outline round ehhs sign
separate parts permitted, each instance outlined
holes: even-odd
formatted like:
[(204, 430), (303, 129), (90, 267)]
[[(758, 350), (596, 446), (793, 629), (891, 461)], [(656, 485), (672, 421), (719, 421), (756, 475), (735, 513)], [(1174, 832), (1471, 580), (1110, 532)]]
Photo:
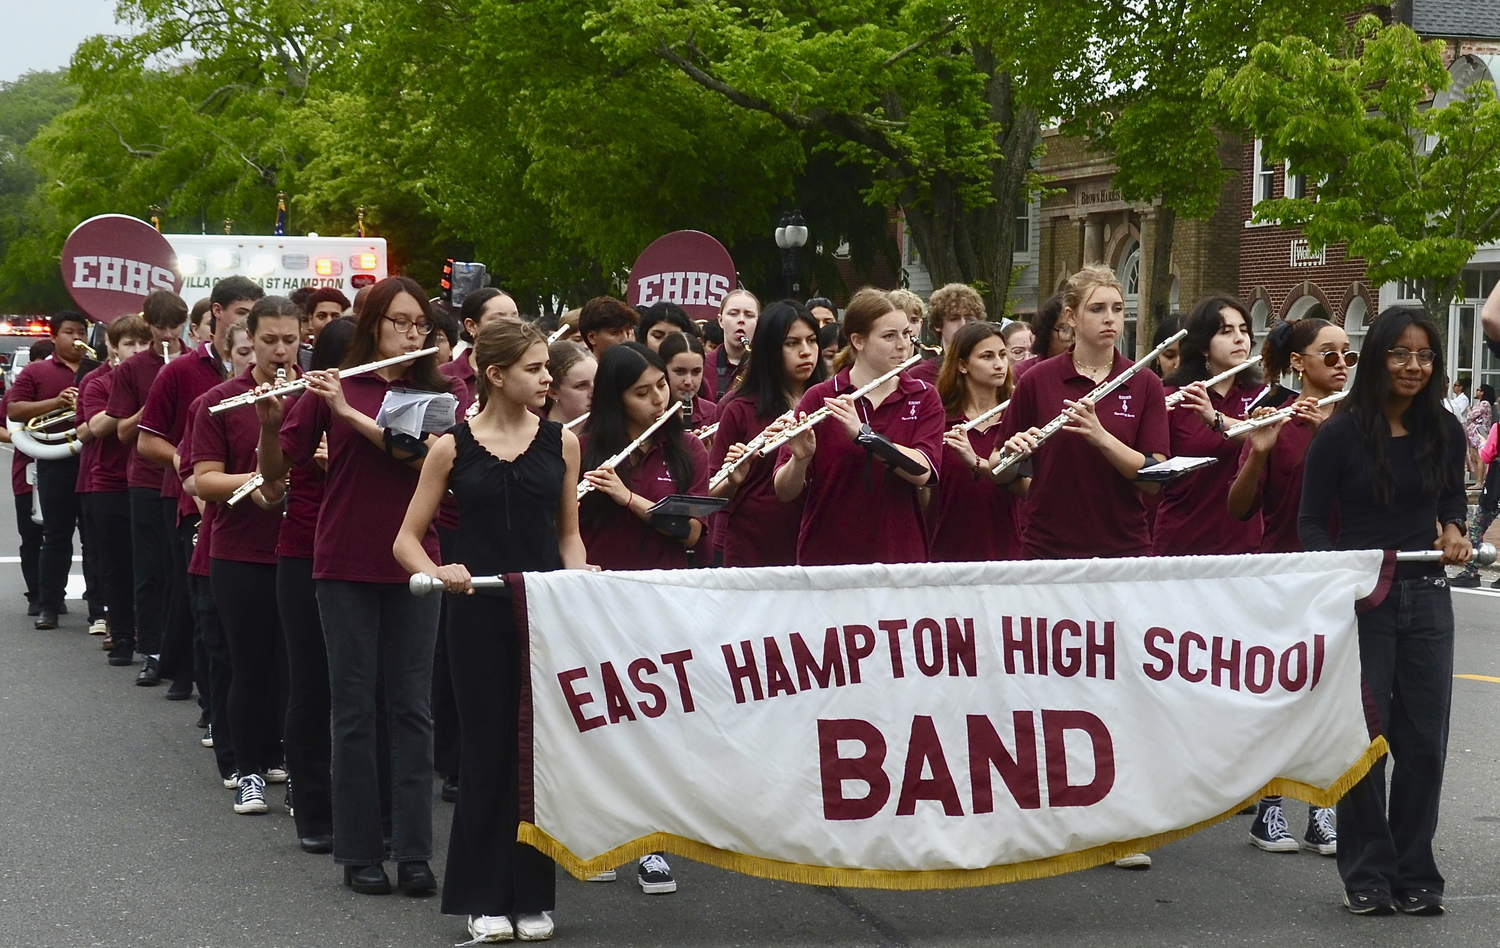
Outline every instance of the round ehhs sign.
[(660, 301), (677, 303), (695, 320), (714, 319), (725, 296), (738, 287), (737, 273), (731, 255), (715, 238), (703, 232), (685, 230), (668, 233), (654, 241), (640, 254), (631, 271), (626, 301), (638, 311)]
[(177, 271), (176, 255), (167, 239), (148, 223), (128, 215), (103, 213), (78, 224), (66, 240), (61, 258), (62, 279), (79, 310), (93, 319), (108, 323), (121, 316), (140, 312), (145, 298), (152, 290), (180, 291), (182, 279)]

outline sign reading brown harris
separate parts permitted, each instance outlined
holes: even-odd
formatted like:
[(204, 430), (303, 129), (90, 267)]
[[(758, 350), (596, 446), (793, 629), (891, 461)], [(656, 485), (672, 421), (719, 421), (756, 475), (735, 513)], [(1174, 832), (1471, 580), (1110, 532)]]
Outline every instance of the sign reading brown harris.
[(723, 299), (738, 286), (737, 272), (730, 254), (714, 237), (699, 231), (683, 230), (667, 234), (654, 241), (640, 254), (631, 271), (626, 301), (638, 311), (662, 300), (678, 304), (695, 320), (715, 319)]
[(140, 312), (146, 296), (153, 290), (180, 291), (182, 280), (177, 271), (176, 254), (167, 239), (148, 223), (128, 215), (102, 214), (81, 222), (66, 239), (61, 257), (61, 275), (70, 295), (82, 313), (107, 324), (120, 316)]

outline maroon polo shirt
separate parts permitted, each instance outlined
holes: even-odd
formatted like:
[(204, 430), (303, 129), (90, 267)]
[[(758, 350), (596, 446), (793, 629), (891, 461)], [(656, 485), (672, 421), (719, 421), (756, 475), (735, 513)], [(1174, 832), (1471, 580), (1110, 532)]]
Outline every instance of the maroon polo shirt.
[[(930, 526), (930, 557), (933, 562), (953, 562), (1022, 559), (1018, 512), (1019, 499), (1007, 489), (996, 485), (985, 476), (976, 474), (956, 451), (944, 444), (939, 468), (941, 479), (930, 498), (927, 512)], [(967, 433), (968, 440), (978, 457), (987, 459), (998, 445), (999, 421), (982, 430), (972, 430)], [(947, 420), (949, 427), (969, 420), (961, 415)]]
[[(1026, 559), (1146, 556), (1152, 551), (1144, 495), (1079, 434), (1060, 430), (1032, 455), (1033, 478), (1022, 508), (1022, 542)], [(1017, 432), (1045, 425), (1061, 413), (1064, 400), (1077, 401), (1090, 393), (1097, 384), (1076, 371), (1069, 351), (1052, 358), (1039, 361), (1022, 376), (999, 426), (998, 443), (1002, 444)], [(1102, 400), (1095, 410), (1105, 429), (1128, 446), (1147, 455), (1169, 455), (1170, 444), (1162, 386), (1156, 374), (1142, 370)], [(1114, 378), (1133, 364), (1117, 351), (1108, 378)]]
[[(1254, 514), (1242, 521), (1229, 516), (1226, 499), (1236, 471), (1242, 445), (1227, 439), (1203, 423), (1196, 411), (1180, 406), (1168, 412), (1172, 457), (1215, 457), (1220, 462), (1171, 481), (1162, 488), (1153, 534), (1154, 555), (1203, 555), (1249, 553), (1259, 549), (1262, 530), (1261, 516)], [(1223, 397), (1212, 391), (1208, 392), (1214, 408), (1230, 418), (1243, 418), (1249, 413), (1248, 406), (1260, 392), (1262, 384), (1239, 384), (1238, 379)]]
[(905, 373), (907, 377), (923, 382), (935, 388), (941, 367), (942, 357), (937, 357), (922, 360), (915, 365)]
[[(197, 349), (185, 352), (162, 368), (151, 387), (139, 425), (140, 429), (158, 435), (177, 448), (183, 445), (183, 432), (193, 401), (224, 381), (223, 363), (210, 340), (202, 343)], [(163, 478), (160, 496), (166, 498), (181, 498), (181, 479)], [(242, 408), (234, 411), (255, 413), (253, 408)], [(186, 453), (179, 450), (179, 459)]]
[[(581, 531), (590, 563), (607, 570), (630, 570), (684, 568), (688, 566), (688, 548), (655, 530), (645, 521), (603, 495), (585, 499), (591, 509), (585, 511)], [(682, 443), (691, 460), (692, 474), (686, 490), (678, 491), (661, 449), (659, 433), (645, 456), (632, 465), (621, 465), (622, 478), (633, 493), (653, 503), (675, 493), (707, 495), (708, 459), (706, 450), (698, 439), (684, 433)], [(583, 450), (587, 450), (587, 440), (582, 438)]]
[[(391, 549), (419, 479), (419, 470), (390, 456), (349, 425), (333, 417), (324, 399), (310, 395), (300, 398), (290, 410), (279, 436), (282, 448), (294, 466), (310, 463), (324, 432), (329, 436), (329, 458), (324, 499), (319, 511), (314, 547), (314, 579), (407, 584), (410, 574), (397, 563)], [(409, 374), (389, 383), (373, 372), (342, 380), (345, 399), (352, 408), (374, 419), (389, 388), (412, 386)], [(435, 525), (424, 535), (423, 548), (435, 562), (441, 562)]]
[[(124, 467), (128, 460), (128, 451), (114, 436), (102, 439), (94, 438), (85, 443), (80, 454), (80, 468), (75, 490), (79, 493), (102, 491), (121, 491), (125, 490)], [(76, 416), (78, 427), (84, 427), (93, 416), (104, 410), (110, 389), (111, 365), (106, 361), (86, 374), (80, 382)], [(117, 470), (118, 482), (114, 479)]]
[[(814, 426), (817, 447), (807, 471), (797, 551), (798, 565), (926, 562), (928, 558), (927, 535), (917, 487), (893, 473), (853, 442), (841, 422), (831, 417)], [(866, 424), (898, 445), (916, 449), (926, 456), (935, 484), (945, 416), (941, 400), (934, 387), (905, 375), (898, 377), (896, 390), (875, 408), (865, 396), (857, 400), (856, 409)], [(796, 408), (798, 416), (821, 409), (829, 397), (854, 391), (847, 368), (807, 391)], [(778, 469), (792, 459), (789, 448), (783, 446), (776, 461)]]
[[(142, 410), (156, 377), (164, 366), (163, 356), (156, 349), (150, 348), (135, 355), (121, 363), (112, 375), (114, 379), (106, 409), (107, 414), (118, 419), (127, 419)], [(164, 468), (141, 457), (134, 444), (128, 446), (127, 487), (162, 491)]]
[[(1303, 550), (1297, 527), (1306, 455), (1316, 431), (1300, 419), (1295, 418), (1282, 427), (1261, 471), (1250, 516), (1261, 516), (1263, 525), (1258, 552), (1268, 553), (1299, 552)], [(1250, 447), (1247, 439), (1241, 450), (1235, 470), (1236, 476), (1249, 459)]]
[(50, 356), (44, 360), (29, 362), (17, 377), (7, 395), (11, 402), (31, 402), (48, 400), (56, 397), (64, 390), (75, 385), (76, 372), (65, 364), (57, 361), (54, 357)]
[[(26, 482), (25, 471), (27, 464), (32, 460), (28, 455), (12, 446), (12, 467), (11, 476), (13, 495), (18, 496), (30, 495), (33, 487)], [(8, 407), (11, 397), (11, 391), (7, 391), (0, 399), (0, 407), (8, 411)]]
[[(316, 525), (324, 493), (324, 471), (316, 461), (310, 459), (307, 463), (294, 466), (290, 473), (286, 507), (278, 541), (277, 556), (311, 560), (314, 554)], [(295, 395), (293, 399), (300, 399), (303, 395)], [(293, 403), (288, 401), (288, 412)]]
[(205, 578), (209, 577), (209, 563), (213, 550), (214, 525), (219, 504), (210, 503), (205, 505), (197, 531), (197, 536), (188, 569), (190, 574)]
[[(227, 474), (250, 473), (256, 471), (260, 428), (257, 413), (249, 408), (212, 414), (208, 408), (224, 399), (250, 391), (256, 387), (253, 366), (237, 377), (216, 386), (195, 402), (189, 463), (221, 461)], [(264, 509), (248, 497), (232, 507), (220, 504), (214, 519), (212, 556), (219, 559), (256, 564), (275, 564), (282, 517), (281, 508)]]
[[(718, 518), (725, 566), (766, 566), (795, 565), (797, 541), (804, 505), (801, 496), (789, 504), (777, 500), (774, 489), (775, 457), (757, 457), (740, 467), (747, 475)], [(736, 443), (748, 443), (774, 421), (774, 417), (759, 418), (757, 398), (746, 395), (731, 398), (719, 404), (719, 426), (710, 455), (709, 471), (714, 474), (722, 467), (729, 448)]]

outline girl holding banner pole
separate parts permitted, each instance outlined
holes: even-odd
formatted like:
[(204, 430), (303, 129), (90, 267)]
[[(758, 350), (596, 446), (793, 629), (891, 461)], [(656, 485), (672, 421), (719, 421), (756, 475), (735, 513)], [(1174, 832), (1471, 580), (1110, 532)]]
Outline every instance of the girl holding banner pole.
[[(560, 424), (537, 417), (550, 389), (546, 340), (533, 325), (501, 321), (481, 328), (474, 345), (479, 412), (438, 440), (429, 455), (392, 551), (404, 568), (443, 579), (447, 592), (448, 649), (461, 734), (460, 772), (442, 904), (443, 913), (467, 916), (471, 938), (487, 941), (544, 939), (552, 935), (555, 882), (552, 860), (515, 838), (520, 817), (518, 740), (521, 686), (525, 661), (509, 600), (472, 587), (470, 576), (587, 567), (575, 500), (581, 454), (578, 439)], [(439, 567), (422, 543), (447, 491), (455, 496), (459, 512), (453, 562)]]
[[(1344, 884), (1346, 905), (1354, 914), (1441, 914), (1444, 880), (1432, 853), (1446, 756), (1453, 676), (1454, 628), (1451, 596), (1442, 566), (1466, 564), (1473, 552), (1465, 527), (1464, 465), (1467, 445), (1459, 422), (1443, 408), (1443, 341), (1436, 327), (1419, 310), (1393, 307), (1380, 313), (1365, 338), (1366, 367), (1357, 373), (1347, 399), (1319, 429), (1308, 450), (1298, 521), (1299, 536), (1305, 549), (1441, 550), (1441, 563), (1395, 563), (1392, 583), (1375, 605), (1358, 615), (1360, 655), (1368, 705), (1372, 703), (1394, 760), (1390, 792), (1387, 799), (1384, 757), (1338, 802), (1338, 867)], [(1329, 530), (1329, 517), (1337, 508), (1338, 538)]]
[(813, 316), (797, 302), (783, 301), (770, 304), (759, 318), (752, 344), (752, 354), (740, 384), (719, 402), (719, 427), (710, 455), (710, 471), (724, 471), (727, 463), (738, 465), (711, 484), (711, 494), (731, 498), (723, 513), (722, 530), (725, 567), (795, 565), (796, 547), (803, 506), (800, 500), (783, 504), (776, 496), (773, 482), (775, 458), (757, 456), (739, 463), (755, 439), (781, 431), (790, 420), (781, 420), (801, 399), (807, 386), (822, 383), (825, 375), (819, 349), (819, 329)]
[[(908, 360), (914, 343), (908, 317), (884, 292), (868, 287), (857, 292), (848, 305), (842, 327), (850, 345), (839, 354), (834, 378), (809, 388), (795, 409), (799, 419), (826, 407), (832, 414), (781, 447), (773, 483), (777, 497), (785, 503), (804, 500), (797, 550), (798, 565), (926, 562), (929, 554), (918, 489), (935, 482), (943, 428), (942, 400), (933, 386), (899, 373), (856, 400), (850, 393), (898, 369)], [(884, 451), (878, 464), (875, 452)], [(868, 451), (857, 438), (871, 445)]]
[[(1263, 523), (1258, 553), (1301, 552), (1302, 546), (1296, 531), (1307, 450), (1318, 428), (1335, 407), (1331, 404), (1319, 408), (1316, 402), (1343, 390), (1358, 354), (1351, 352), (1344, 330), (1321, 318), (1307, 318), (1291, 323), (1281, 322), (1269, 332), (1261, 353), (1268, 382), (1274, 383), (1288, 373), (1295, 373), (1301, 381), (1301, 395), (1292, 418), (1251, 431), (1245, 440), (1227, 497), (1228, 516), (1242, 520), (1259, 513)], [(1310, 807), (1306, 832), (1301, 844), (1288, 829), (1280, 796), (1261, 799), (1249, 836), (1252, 844), (1267, 852), (1297, 852), (1303, 847), (1331, 857), (1338, 851), (1333, 809)], [(1255, 411), (1256, 416), (1272, 411), (1268, 408)]]
[[(1000, 429), (998, 413), (972, 429), (972, 421), (995, 409), (1012, 395), (1014, 385), (1004, 339), (998, 324), (974, 321), (959, 328), (949, 341), (936, 384), (951, 426), (944, 436), (939, 482), (928, 505), (932, 560), (937, 562), (1021, 559), (1017, 497), (1009, 487), (1000, 487), (985, 477)], [(1012, 484), (1022, 490), (1025, 484)]]

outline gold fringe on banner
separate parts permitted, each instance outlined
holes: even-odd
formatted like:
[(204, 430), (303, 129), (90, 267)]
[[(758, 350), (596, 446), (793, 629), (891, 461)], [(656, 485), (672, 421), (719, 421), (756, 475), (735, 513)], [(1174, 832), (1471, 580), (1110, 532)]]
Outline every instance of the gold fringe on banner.
[(522, 822), (517, 839), (543, 852), (579, 880), (657, 851), (667, 851), (716, 867), (760, 878), (811, 885), (896, 890), (931, 890), (976, 887), (1044, 878), (1084, 870), (1115, 861), (1123, 856), (1157, 848), (1228, 819), (1265, 796), (1289, 796), (1319, 807), (1331, 807), (1350, 790), (1388, 750), (1384, 737), (1375, 738), (1358, 761), (1331, 786), (1323, 790), (1291, 779), (1275, 778), (1255, 794), (1221, 814), (1188, 827), (1133, 840), (1107, 844), (1082, 851), (1018, 863), (968, 870), (885, 870), (841, 868), (798, 864), (728, 851), (669, 833), (651, 833), (589, 860), (581, 860), (539, 826)]

